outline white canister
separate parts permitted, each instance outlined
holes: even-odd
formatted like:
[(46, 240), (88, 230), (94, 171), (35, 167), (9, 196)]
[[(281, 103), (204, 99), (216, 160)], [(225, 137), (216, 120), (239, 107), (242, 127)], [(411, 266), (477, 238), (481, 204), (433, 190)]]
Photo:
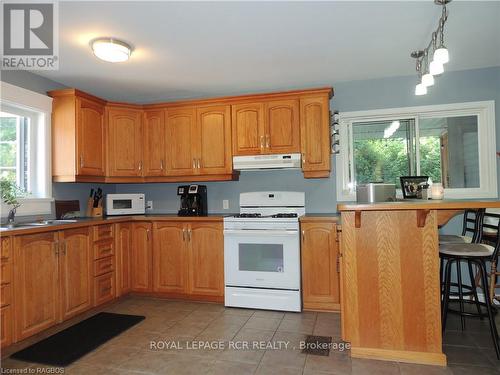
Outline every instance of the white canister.
[(442, 200), (444, 197), (444, 189), (442, 185), (442, 183), (433, 183), (431, 187), (431, 198), (434, 200)]

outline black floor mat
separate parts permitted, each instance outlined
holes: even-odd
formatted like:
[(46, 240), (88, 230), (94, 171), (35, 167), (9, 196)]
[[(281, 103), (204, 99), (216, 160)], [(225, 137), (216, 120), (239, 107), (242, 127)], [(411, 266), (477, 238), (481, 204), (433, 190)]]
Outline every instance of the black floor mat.
[(12, 355), (11, 357), (18, 360), (56, 366), (65, 367), (119, 334), (145, 319), (144, 316), (129, 315), (101, 312), (92, 317), (85, 320), (39, 342)]
[(301, 353), (323, 356), (329, 356), (330, 348), (332, 341), (332, 337), (328, 336), (317, 336), (307, 335), (305, 342), (305, 346)]

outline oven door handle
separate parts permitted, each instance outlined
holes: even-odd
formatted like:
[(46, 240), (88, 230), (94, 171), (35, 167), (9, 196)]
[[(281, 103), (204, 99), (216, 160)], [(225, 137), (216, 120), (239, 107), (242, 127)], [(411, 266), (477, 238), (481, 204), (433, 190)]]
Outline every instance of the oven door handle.
[(295, 236), (298, 234), (298, 230), (224, 230), (224, 235), (235, 236), (241, 235), (246, 236)]

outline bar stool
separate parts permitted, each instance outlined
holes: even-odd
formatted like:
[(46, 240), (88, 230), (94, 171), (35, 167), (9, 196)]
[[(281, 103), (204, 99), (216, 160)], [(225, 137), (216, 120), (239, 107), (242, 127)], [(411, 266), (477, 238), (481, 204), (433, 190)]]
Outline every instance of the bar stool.
[[(500, 221), (500, 210), (496, 209), (487, 209), (484, 214), (484, 218), (482, 224), (481, 241), (488, 244), (495, 245), (495, 239), (497, 238), (498, 232), (497, 228)], [(500, 296), (496, 294), (497, 287), (500, 287), (498, 280), (500, 276), (500, 271), (498, 268), (498, 258), (491, 260), (491, 264), (489, 276), (490, 280), (489, 291), (490, 295), (490, 299), (493, 303), (496, 300), (500, 302)]]
[[(442, 327), (444, 332), (446, 325), (447, 316), (448, 312), (460, 314), (462, 329), (465, 329), (465, 317), (488, 317), (491, 335), (494, 345), (496, 353), (498, 359), (500, 359), (499, 337), (494, 318), (493, 307), (488, 288), (488, 280), (486, 262), (496, 260), (500, 251), (500, 220), (497, 227), (495, 246), (482, 243), (448, 243), (440, 245), (440, 258), (446, 261), (444, 280), (444, 286), (442, 302)], [(462, 276), (462, 270), (460, 266), (462, 262), (466, 262), (477, 267), (477, 271), (481, 281), (483, 291), (484, 291), (485, 302), (480, 302), (477, 296), (476, 285), (471, 274), (471, 286), (473, 290), (474, 301), (464, 299)], [(457, 275), (458, 299), (453, 299), (453, 301), (458, 302), (460, 307), (460, 311), (453, 310), (449, 308), (451, 283), (451, 269), (453, 264), (457, 264)], [(474, 313), (465, 311), (465, 304), (475, 304), (478, 312)], [(482, 228), (483, 212), (479, 221)], [(486, 314), (482, 313), (481, 307), (485, 307)], [(482, 229), (479, 235), (480, 240), (482, 236)]]

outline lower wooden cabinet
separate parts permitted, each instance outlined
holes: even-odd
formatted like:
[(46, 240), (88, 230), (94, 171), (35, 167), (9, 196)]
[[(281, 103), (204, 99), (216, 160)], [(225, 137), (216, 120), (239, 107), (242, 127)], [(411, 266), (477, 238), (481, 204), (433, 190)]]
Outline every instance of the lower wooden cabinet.
[(154, 224), (153, 277), (153, 288), (155, 292), (159, 292), (190, 295), (222, 297), (224, 289), (223, 280), (223, 232), (222, 223), (195, 221), (189, 223), (183, 222), (159, 222)]
[(122, 223), (116, 224), (115, 237), (116, 261), (116, 293), (118, 297), (131, 291), (131, 280), (132, 234), (132, 223)]
[(0, 346), (2, 348), (11, 344), (13, 340), (12, 335), (12, 306), (6, 306), (0, 308)]
[(132, 225), (132, 238), (131, 261), (131, 291), (147, 292), (152, 291), (152, 270), (152, 224), (149, 222), (134, 222)]
[(16, 341), (29, 337), (59, 322), (60, 281), (59, 274), (59, 260), (58, 231), (37, 234), (16, 236), (14, 242), (15, 269), (14, 273), (15, 301), (15, 327), (14, 332)]
[(154, 244), (153, 247), (153, 289), (155, 292), (176, 293), (185, 294), (188, 290), (188, 263), (188, 251), (186, 243), (188, 234), (186, 225), (182, 222), (155, 222), (153, 229)]
[(1, 254), (0, 265), (0, 285), (1, 283), (0, 298), (0, 347), (4, 347), (10, 345), (12, 342), (13, 324), (12, 307), (13, 294), (12, 287), (12, 241), (10, 237), (1, 238), (0, 250)]
[(60, 241), (59, 258), (61, 287), (62, 319), (65, 320), (82, 312), (92, 307), (92, 252), (91, 245), (90, 226), (81, 228), (66, 230), (60, 232), (59, 241)]
[(336, 224), (332, 222), (301, 222), (301, 247), (303, 308), (313, 310), (340, 310), (339, 253), (337, 239)]
[(95, 305), (99, 305), (103, 303), (107, 302), (115, 298), (115, 276), (113, 272), (101, 275), (94, 278), (94, 301)]

